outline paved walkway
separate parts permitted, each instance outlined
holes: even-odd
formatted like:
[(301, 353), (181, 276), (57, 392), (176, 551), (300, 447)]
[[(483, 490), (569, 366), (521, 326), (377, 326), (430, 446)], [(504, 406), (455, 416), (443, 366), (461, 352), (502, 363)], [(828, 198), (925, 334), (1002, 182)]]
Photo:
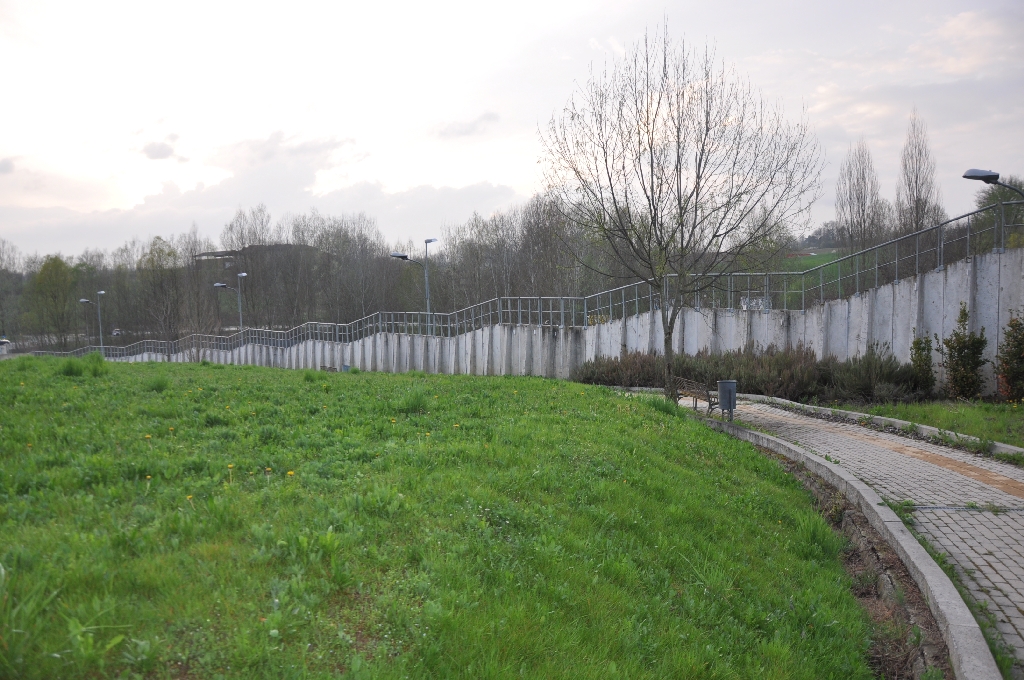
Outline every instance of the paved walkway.
[(987, 602), (1005, 639), (1017, 656), (1016, 676), (1024, 669), (1024, 469), (963, 451), (875, 431), (856, 424), (834, 423), (758, 403), (739, 403), (735, 419), (799, 445), (846, 468), (888, 500), (898, 502), (909, 500), (915, 504), (916, 529), (956, 564), (964, 583), (978, 602)]

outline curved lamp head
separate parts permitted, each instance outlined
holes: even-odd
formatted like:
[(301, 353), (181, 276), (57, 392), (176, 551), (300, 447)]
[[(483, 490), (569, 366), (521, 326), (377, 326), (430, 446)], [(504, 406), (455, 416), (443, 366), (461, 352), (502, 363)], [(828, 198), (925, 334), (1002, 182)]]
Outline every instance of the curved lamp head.
[(101, 290), (99, 291), (97, 291), (97, 295), (104, 295), (105, 293), (105, 291)]
[(227, 284), (217, 282), (219, 283), (214, 283), (214, 287), (219, 288), (226, 288), (227, 286)]
[(964, 173), (963, 178), (982, 181), (988, 184), (998, 183), (1000, 176), (998, 172), (994, 172), (990, 170), (970, 169)]
[(241, 272), (237, 274), (238, 278), (242, 278), (247, 276), (247, 273), (245, 272)]
[(87, 299), (84, 298), (79, 300), (80, 303), (84, 303), (91, 304), (91, 301)]
[(391, 252), (390, 256), (404, 261), (409, 259), (409, 256), (407, 254), (396, 252)]
[(433, 243), (438, 241), (438, 239), (434, 238), (428, 238), (430, 239), (425, 239), (425, 244), (428, 244)]

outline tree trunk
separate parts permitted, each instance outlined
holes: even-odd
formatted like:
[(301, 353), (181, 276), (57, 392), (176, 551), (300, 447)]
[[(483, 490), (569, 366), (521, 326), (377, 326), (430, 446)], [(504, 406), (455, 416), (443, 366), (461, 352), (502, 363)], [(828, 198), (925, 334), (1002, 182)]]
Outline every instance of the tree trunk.
[(674, 381), (673, 364), (674, 355), (673, 348), (674, 323), (676, 315), (668, 313), (665, 303), (663, 303), (661, 313), (663, 328), (664, 350), (664, 363), (665, 397), (673, 403), (678, 403), (678, 395)]

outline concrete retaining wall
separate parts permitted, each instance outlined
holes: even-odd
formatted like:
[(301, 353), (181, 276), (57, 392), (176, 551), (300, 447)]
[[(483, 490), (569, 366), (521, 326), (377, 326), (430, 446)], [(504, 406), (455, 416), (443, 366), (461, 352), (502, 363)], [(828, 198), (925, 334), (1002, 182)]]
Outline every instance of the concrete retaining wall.
[[(687, 308), (680, 313), (673, 339), (674, 351), (694, 354), (702, 350), (716, 352), (773, 346), (791, 348), (801, 344), (812, 349), (819, 358), (831, 354), (842, 360), (862, 354), (874, 343), (888, 347), (903, 362), (909, 361), (913, 334), (945, 337), (954, 328), (961, 300), (969, 304), (971, 329), (985, 329), (989, 340), (986, 357), (994, 360), (999, 338), (1012, 312), (1024, 311), (1024, 248), (1002, 253), (990, 253), (957, 262), (949, 266), (802, 311)], [(369, 371), (396, 372), (418, 370), (430, 373), (486, 375), (529, 375), (568, 379), (575, 366), (598, 357), (615, 357), (627, 352), (663, 353), (662, 321), (659, 310), (584, 328), (557, 328), (526, 325), (492, 326), (447, 339), (395, 333), (379, 333), (351, 343), (309, 340), (287, 348), (247, 345), (232, 351), (204, 351), (201, 358), (188, 353), (169, 356), (147, 354), (131, 357), (128, 361), (192, 361), (203, 358), (216, 363), (254, 364), (297, 369), (338, 369), (350, 366)], [(989, 391), (993, 386), (991, 364), (986, 367)]]

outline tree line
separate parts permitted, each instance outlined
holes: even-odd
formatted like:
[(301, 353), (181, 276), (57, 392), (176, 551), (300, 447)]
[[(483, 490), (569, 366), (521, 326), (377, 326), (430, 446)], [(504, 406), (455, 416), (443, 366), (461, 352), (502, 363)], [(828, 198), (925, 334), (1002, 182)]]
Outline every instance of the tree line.
[[(311, 321), (347, 323), (379, 311), (425, 311), (425, 283), (422, 267), (390, 256), (398, 250), (423, 263), (423, 242), (388, 242), (373, 218), (363, 214), (329, 216), (316, 211), (275, 219), (264, 205), (260, 205), (240, 211), (224, 226), (218, 244), (200, 234), (195, 226), (185, 233), (142, 241), (135, 239), (112, 251), (88, 250), (79, 255), (22, 256), (12, 244), (0, 239), (0, 332), (20, 349), (66, 350), (100, 341), (96, 303), (100, 303), (105, 345), (120, 345), (143, 339), (175, 339), (190, 333), (219, 334), (235, 332), (238, 326), (236, 291), (213, 286), (219, 282), (237, 289), (240, 271), (247, 274), (240, 283), (244, 326), (251, 328), (286, 329)], [(498, 296), (576, 296), (590, 294), (635, 278), (584, 234), (569, 227), (550, 198), (539, 195), (523, 204), (442, 229), (429, 255), (432, 311), (449, 312)]]

